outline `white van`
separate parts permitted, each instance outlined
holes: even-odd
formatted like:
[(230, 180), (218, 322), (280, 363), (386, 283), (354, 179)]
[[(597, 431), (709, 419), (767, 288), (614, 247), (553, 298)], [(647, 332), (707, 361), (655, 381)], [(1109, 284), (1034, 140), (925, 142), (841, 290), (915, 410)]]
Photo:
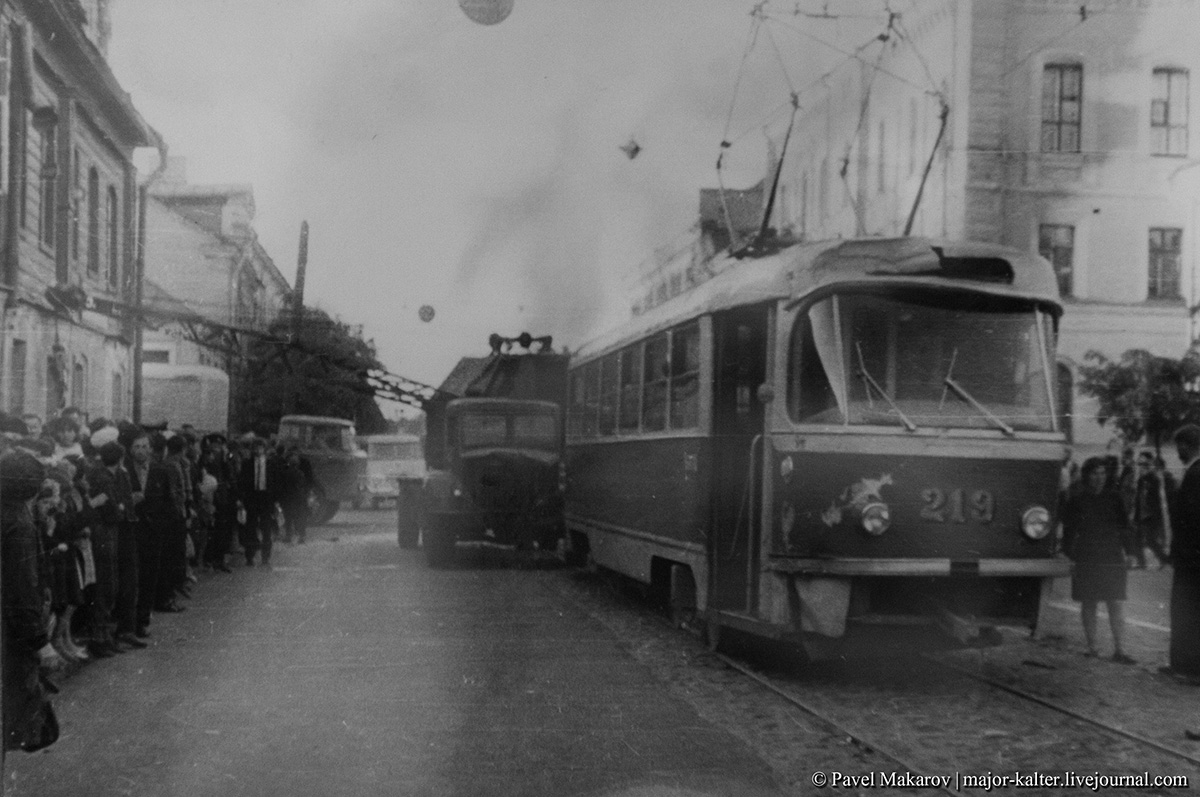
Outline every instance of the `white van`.
[(399, 495), (399, 483), (401, 479), (421, 481), (425, 478), (425, 464), (422, 444), (419, 436), (408, 434), (363, 435), (360, 440), (367, 453), (367, 468), (365, 476), (365, 489), (359, 491), (363, 501), (376, 508), (383, 500), (396, 499)]

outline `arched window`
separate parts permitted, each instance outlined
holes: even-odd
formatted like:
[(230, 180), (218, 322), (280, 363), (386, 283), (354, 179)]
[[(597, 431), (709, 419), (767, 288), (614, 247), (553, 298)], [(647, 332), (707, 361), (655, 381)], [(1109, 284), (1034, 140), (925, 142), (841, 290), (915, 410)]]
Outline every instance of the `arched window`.
[(116, 288), (120, 282), (120, 265), (119, 253), (120, 249), (119, 222), (119, 207), (116, 188), (109, 185), (107, 192), (106, 220), (107, 225), (108, 263), (108, 282), (111, 287)]

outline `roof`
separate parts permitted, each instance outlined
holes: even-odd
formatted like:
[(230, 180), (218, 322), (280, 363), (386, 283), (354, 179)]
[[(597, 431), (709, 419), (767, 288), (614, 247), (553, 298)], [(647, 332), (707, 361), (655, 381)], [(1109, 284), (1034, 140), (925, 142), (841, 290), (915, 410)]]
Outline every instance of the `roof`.
[(483, 373), (490, 357), (462, 357), (438, 388), (438, 392), (458, 396), (465, 395), (467, 387)]
[(604, 354), (626, 344), (708, 313), (790, 297), (793, 302), (836, 287), (875, 285), (947, 288), (1040, 302), (1061, 313), (1056, 277), (1048, 261), (1031, 253), (999, 245), (918, 238), (864, 238), (798, 244), (761, 258), (739, 260), (728, 255), (713, 262), (714, 277), (582, 345), (574, 356), (576, 363)]

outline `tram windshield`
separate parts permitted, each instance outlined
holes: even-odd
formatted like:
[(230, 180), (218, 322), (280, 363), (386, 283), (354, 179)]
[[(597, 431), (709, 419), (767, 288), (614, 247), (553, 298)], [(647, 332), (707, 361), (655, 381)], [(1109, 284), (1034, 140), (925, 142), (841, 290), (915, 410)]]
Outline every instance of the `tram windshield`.
[(791, 341), (788, 404), (792, 419), (803, 423), (898, 426), (914, 431), (923, 427), (993, 428), (1006, 432), (1053, 430), (1049, 380), (1053, 331), (1051, 318), (1028, 302), (966, 294), (957, 296), (925, 291), (900, 294), (840, 294), (820, 301), (796, 318)]

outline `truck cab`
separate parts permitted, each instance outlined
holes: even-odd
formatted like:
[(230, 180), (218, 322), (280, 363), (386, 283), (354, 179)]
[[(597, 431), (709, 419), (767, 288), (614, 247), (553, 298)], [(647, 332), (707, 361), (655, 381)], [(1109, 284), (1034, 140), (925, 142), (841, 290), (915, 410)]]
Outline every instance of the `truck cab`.
[(555, 549), (563, 533), (563, 431), (560, 405), (549, 401), (481, 397), (456, 399), (446, 404), (443, 467), (429, 471), (425, 484), (423, 545), (429, 566), (442, 567), (452, 563), (458, 542), (492, 543), (527, 550)]

